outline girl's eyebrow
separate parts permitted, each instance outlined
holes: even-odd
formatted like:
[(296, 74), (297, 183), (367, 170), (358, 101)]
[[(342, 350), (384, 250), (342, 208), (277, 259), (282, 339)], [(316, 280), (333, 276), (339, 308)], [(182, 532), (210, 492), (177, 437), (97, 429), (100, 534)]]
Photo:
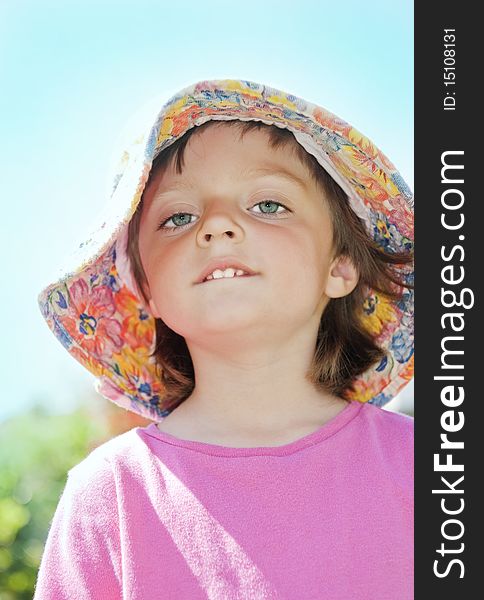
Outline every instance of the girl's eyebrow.
[(299, 186), (302, 190), (307, 191), (308, 189), (306, 181), (298, 176), (294, 173), (280, 166), (270, 166), (266, 167), (261, 167), (250, 169), (243, 170), (240, 174), (242, 177), (257, 174), (264, 176), (277, 176), (285, 179)]
[(174, 183), (161, 191), (156, 193), (155, 198), (159, 198), (172, 191), (176, 191), (191, 190), (195, 188), (195, 185), (191, 183), (186, 181), (181, 180)]
[[(240, 177), (247, 177), (255, 175), (266, 176), (274, 176), (282, 178), (298, 186), (304, 191), (308, 191), (307, 183), (301, 178), (294, 173), (280, 166), (269, 166), (267, 167), (262, 167), (243, 169), (239, 174)], [(192, 182), (180, 180), (180, 181), (174, 183), (168, 187), (156, 194), (155, 198), (157, 199), (162, 197), (172, 191), (184, 191), (192, 190), (196, 187)]]

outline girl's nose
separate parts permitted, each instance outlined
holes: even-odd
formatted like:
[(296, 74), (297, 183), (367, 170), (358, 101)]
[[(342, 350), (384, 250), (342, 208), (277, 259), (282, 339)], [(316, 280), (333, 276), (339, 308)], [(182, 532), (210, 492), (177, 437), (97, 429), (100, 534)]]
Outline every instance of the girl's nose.
[(202, 217), (200, 227), (197, 233), (197, 238), (200, 244), (203, 245), (215, 239), (227, 237), (235, 240), (243, 237), (243, 230), (240, 224), (237, 216), (235, 207), (229, 207), (226, 202), (224, 206), (213, 207)]

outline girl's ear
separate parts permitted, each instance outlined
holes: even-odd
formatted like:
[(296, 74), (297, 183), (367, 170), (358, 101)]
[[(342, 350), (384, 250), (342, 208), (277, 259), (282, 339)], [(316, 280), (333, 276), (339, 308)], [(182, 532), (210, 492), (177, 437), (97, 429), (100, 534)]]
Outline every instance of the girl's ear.
[(152, 298), (150, 298), (149, 303), (149, 307), (152, 314), (155, 318), (160, 318), (160, 315), (159, 315), (155, 305)]
[(359, 275), (352, 261), (346, 256), (339, 256), (332, 262), (327, 281), (325, 292), (328, 297), (335, 298), (344, 297), (353, 291), (358, 283)]

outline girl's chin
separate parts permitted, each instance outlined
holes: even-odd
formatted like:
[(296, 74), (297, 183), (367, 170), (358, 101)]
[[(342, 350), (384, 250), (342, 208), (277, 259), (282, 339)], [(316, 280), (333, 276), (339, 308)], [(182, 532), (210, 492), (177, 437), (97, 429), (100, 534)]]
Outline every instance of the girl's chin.
[(190, 321), (187, 319), (182, 326), (177, 327), (176, 332), (182, 331), (186, 333), (180, 333), (183, 337), (192, 339), (195, 335), (200, 338), (206, 335), (217, 334), (235, 335), (240, 336), (252, 330), (258, 332), (267, 324), (267, 319), (262, 320), (259, 312), (241, 314), (240, 311), (223, 310), (217, 310), (215, 306), (213, 314), (198, 313), (195, 322), (192, 315)]

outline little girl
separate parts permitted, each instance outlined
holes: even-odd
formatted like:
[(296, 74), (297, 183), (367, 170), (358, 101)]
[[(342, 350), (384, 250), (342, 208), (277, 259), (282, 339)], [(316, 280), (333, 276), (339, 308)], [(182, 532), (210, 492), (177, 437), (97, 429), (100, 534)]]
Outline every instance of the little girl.
[(240, 599), (405, 600), (413, 597), (413, 419), (381, 408), (411, 379), (413, 371), (412, 194), (392, 163), (362, 134), (334, 114), (293, 95), (249, 81), (202, 81), (176, 94), (162, 108), (150, 130), (126, 152), (110, 198), (94, 230), (53, 284), (43, 290), (38, 298), (46, 322), (68, 351), (96, 376), (97, 391), (115, 403), (153, 421), (102, 444), (71, 470), (50, 528), (36, 584), (35, 600), (53, 599)]

